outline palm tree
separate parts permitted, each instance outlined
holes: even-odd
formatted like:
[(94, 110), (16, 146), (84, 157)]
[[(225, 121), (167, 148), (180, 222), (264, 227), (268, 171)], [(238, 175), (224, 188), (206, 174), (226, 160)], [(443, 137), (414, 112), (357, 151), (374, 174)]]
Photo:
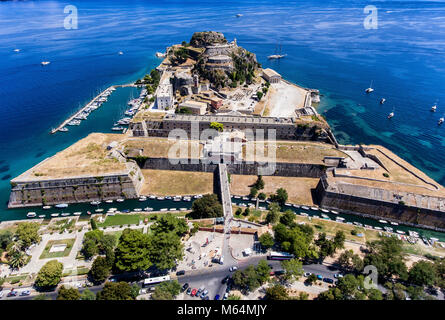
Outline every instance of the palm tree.
[(23, 252), (19, 250), (15, 251), (13, 251), (11, 255), (10, 254), (9, 263), (10, 267), (14, 269), (18, 269), (26, 264), (27, 260), (27, 255)]

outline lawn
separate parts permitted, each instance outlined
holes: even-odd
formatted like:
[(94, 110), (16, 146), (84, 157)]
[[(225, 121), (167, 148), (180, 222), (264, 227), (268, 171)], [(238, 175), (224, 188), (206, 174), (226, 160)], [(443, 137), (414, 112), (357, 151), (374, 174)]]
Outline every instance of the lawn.
[(28, 277), (28, 273), (25, 274), (24, 274), (13, 276), (7, 277), (5, 280), (5, 282), (12, 284), (15, 284), (20, 282), (24, 280)]
[[(73, 239), (55, 240), (50, 240), (46, 245), (39, 259), (43, 259), (54, 258), (65, 257), (69, 255), (71, 251), (73, 245), (75, 241), (74, 237)], [(59, 244), (65, 244), (67, 245), (64, 251), (50, 253), (49, 251), (53, 245), (57, 245)]]
[(103, 223), (97, 223), (98, 227), (120, 226), (131, 224), (139, 224), (139, 220), (144, 220), (144, 215), (136, 214), (118, 214), (111, 216), (107, 216), (107, 217)]
[(63, 277), (70, 276), (80, 275), (84, 275), (88, 273), (89, 272), (89, 268), (80, 266), (75, 269), (70, 269), (64, 270), (63, 275)]

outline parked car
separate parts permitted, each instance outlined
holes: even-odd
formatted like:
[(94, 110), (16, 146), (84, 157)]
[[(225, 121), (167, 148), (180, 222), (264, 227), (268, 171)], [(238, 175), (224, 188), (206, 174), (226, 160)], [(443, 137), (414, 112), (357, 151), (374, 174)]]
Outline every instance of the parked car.
[(233, 266), (229, 268), (229, 271), (232, 272), (236, 271), (238, 268), (237, 266)]
[(192, 290), (192, 289), (193, 288), (189, 287), (186, 292), (187, 295), (190, 295)]
[(283, 270), (277, 270), (276, 272), (275, 270), (275, 275), (282, 275), (286, 272)]
[(206, 296), (202, 299), (205, 300), (209, 300), (209, 296)]
[(204, 290), (201, 294), (201, 298), (203, 299), (208, 293), (208, 290)]
[(323, 281), (327, 283), (331, 283), (330, 284), (334, 283), (334, 280), (329, 278), (323, 278)]
[(177, 271), (176, 274), (178, 276), (184, 275), (185, 274), (185, 270), (179, 270), (181, 271)]
[(192, 296), (192, 297), (196, 295), (197, 291), (197, 289), (195, 288), (193, 289), (192, 290), (190, 295)]
[(319, 280), (323, 280), (323, 276), (319, 275), (317, 275), (317, 279)]
[(223, 284), (227, 283), (230, 278), (230, 277), (228, 274), (226, 277), (222, 279), (221, 283)]
[(13, 289), (7, 294), (7, 297), (16, 296), (17, 296), (17, 291), (13, 291), (15, 290)]
[(344, 276), (341, 274), (334, 274), (334, 278), (341, 278)]
[(0, 299), (3, 297), (4, 293), (3, 291), (0, 291)]
[(226, 292), (223, 297), (223, 300), (227, 300), (228, 296), (228, 292)]
[(220, 299), (220, 295), (216, 294), (218, 295), (215, 295), (214, 300), (219, 300)]
[(197, 292), (196, 295), (198, 296), (203, 292), (205, 288), (204, 287), (200, 287)]
[(308, 277), (313, 273), (307, 272), (305, 273), (304, 274), (305, 277)]
[(30, 290), (25, 290), (21, 292), (20, 295), (21, 296), (27, 296), (31, 294)]
[(182, 291), (188, 290), (186, 289), (189, 288), (189, 285), (190, 284), (186, 283), (182, 286)]
[(231, 285), (227, 285), (226, 289), (226, 293), (230, 291), (231, 289)]

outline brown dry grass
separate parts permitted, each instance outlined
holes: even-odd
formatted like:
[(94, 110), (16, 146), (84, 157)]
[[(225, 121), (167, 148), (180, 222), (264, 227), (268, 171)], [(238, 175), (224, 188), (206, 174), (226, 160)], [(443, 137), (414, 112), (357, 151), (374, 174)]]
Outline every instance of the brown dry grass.
[(141, 194), (146, 195), (154, 195), (163, 196), (204, 194), (213, 193), (213, 173), (193, 172), (180, 171), (158, 170), (153, 170), (146, 169), (141, 170), (145, 180), (141, 190)]
[[(311, 205), (313, 204), (311, 189), (315, 188), (319, 180), (318, 178), (303, 178), (289, 177), (267, 176), (263, 176), (265, 186), (264, 190), (259, 190), (269, 195), (275, 193), (277, 189), (284, 188), (287, 190), (289, 197), (288, 201), (292, 203)], [(247, 195), (250, 193), (250, 189), (249, 185), (252, 185), (256, 180), (258, 176), (248, 175), (231, 175), (231, 180), (230, 189), (232, 194), (239, 195)]]
[(39, 164), (23, 174), (19, 178), (26, 177), (28, 179), (38, 180), (54, 178), (68, 177), (88, 175), (93, 176), (110, 173), (115, 173), (122, 172), (126, 168), (124, 164), (119, 162), (115, 159), (107, 157), (108, 152), (106, 148), (111, 141), (118, 141), (124, 137), (124, 135), (93, 133), (50, 158), (46, 161)]
[[(325, 156), (348, 157), (348, 155), (341, 151), (334, 148), (332, 145), (323, 143), (316, 142), (294, 141), (276, 141), (276, 160), (281, 162), (304, 163), (308, 163), (323, 164), (323, 159)], [(246, 146), (243, 146), (243, 158), (247, 160), (265, 161), (269, 158), (269, 150), (273, 151), (273, 147), (268, 145), (267, 143), (263, 144), (252, 142), (248, 142)], [(255, 157), (255, 155), (250, 153), (262, 153), (261, 152), (264, 145), (264, 153), (265, 157)], [(255, 150), (248, 154), (246, 156), (246, 150)]]
[[(128, 140), (123, 144), (126, 150), (127, 149), (135, 148), (139, 149), (143, 148), (143, 156), (151, 157), (168, 158), (170, 150), (174, 150), (174, 157), (180, 157), (181, 155), (179, 149), (184, 149), (185, 157), (196, 158), (200, 157), (202, 150), (203, 146), (196, 140), (180, 140), (176, 141), (165, 138), (149, 138), (145, 137), (143, 138), (132, 138)], [(194, 150), (198, 150), (198, 153), (196, 155)], [(192, 145), (194, 149), (192, 153)], [(170, 149), (175, 148), (177, 149)]]

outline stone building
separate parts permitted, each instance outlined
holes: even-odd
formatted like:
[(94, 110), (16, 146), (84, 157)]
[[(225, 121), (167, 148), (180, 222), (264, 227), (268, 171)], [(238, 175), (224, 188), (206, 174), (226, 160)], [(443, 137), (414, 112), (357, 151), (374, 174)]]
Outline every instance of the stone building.
[(279, 83), (281, 80), (281, 75), (279, 74), (275, 71), (272, 69), (268, 68), (263, 70), (263, 78), (271, 83)]
[(205, 114), (207, 110), (208, 104), (204, 102), (195, 101), (193, 100), (189, 100), (185, 102), (184, 102), (179, 105), (180, 108), (186, 108), (190, 110), (193, 114), (197, 115), (201, 115)]

